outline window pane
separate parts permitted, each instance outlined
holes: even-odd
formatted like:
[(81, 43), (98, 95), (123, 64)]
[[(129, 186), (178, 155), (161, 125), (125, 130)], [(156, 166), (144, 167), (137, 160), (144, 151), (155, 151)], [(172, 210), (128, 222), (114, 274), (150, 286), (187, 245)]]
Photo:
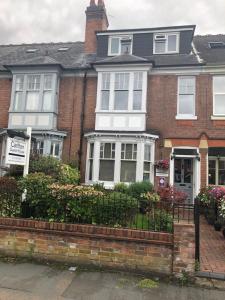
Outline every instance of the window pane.
[(150, 173), (144, 173), (143, 176), (143, 181), (150, 181)]
[(136, 161), (121, 161), (121, 182), (135, 182), (136, 180)]
[(119, 49), (120, 39), (118, 38), (111, 38), (111, 54), (117, 54), (119, 53)]
[(121, 43), (121, 54), (130, 54), (131, 52), (131, 41), (127, 41), (126, 43), (124, 42)]
[(115, 164), (114, 160), (100, 160), (99, 178), (99, 180), (104, 181), (114, 181), (114, 164)]
[(144, 165), (144, 172), (150, 172), (150, 162), (145, 162)]
[(108, 91), (102, 91), (101, 96), (101, 110), (109, 110), (109, 100), (110, 92)]
[(132, 149), (133, 151), (133, 144), (126, 144), (126, 148), (125, 159), (133, 159), (132, 153), (133, 153)]
[(149, 145), (145, 145), (145, 149), (144, 158), (145, 161), (151, 161), (151, 146)]
[(186, 77), (188, 78), (179, 78), (179, 93), (182, 94), (194, 94), (195, 92), (195, 78), (190, 78)]
[(128, 91), (115, 91), (115, 95), (114, 108), (116, 110), (127, 110), (128, 108)]
[(90, 159), (89, 162), (89, 180), (91, 181), (93, 178), (93, 159)]
[(194, 115), (194, 96), (192, 95), (179, 95), (179, 112), (177, 113), (182, 114)]
[(134, 75), (134, 90), (142, 90), (143, 77), (143, 73), (141, 72), (135, 72)]
[(168, 35), (168, 52), (175, 51), (176, 51), (177, 41), (177, 36), (175, 35)]
[(27, 110), (38, 110), (39, 104), (39, 92), (27, 92), (26, 107)]
[(102, 76), (102, 90), (109, 90), (110, 88), (110, 73), (103, 73)]
[(214, 86), (214, 92), (219, 93), (225, 93), (225, 76), (214, 76), (213, 80)]
[(52, 91), (44, 91), (43, 96), (43, 109), (44, 111), (48, 111), (52, 109)]
[(28, 90), (39, 90), (40, 88), (40, 75), (29, 75), (28, 78)]
[(17, 75), (16, 78), (16, 91), (22, 91), (23, 90), (24, 76), (22, 75)]
[(208, 180), (209, 184), (211, 184), (215, 185), (216, 183), (216, 161), (214, 160), (209, 160), (209, 164), (208, 168), (209, 166), (208, 170), (209, 168), (208, 175)]
[(112, 158), (111, 155), (111, 143), (105, 143), (104, 148), (104, 158)]
[(133, 110), (141, 110), (142, 106), (142, 91), (133, 91)]
[(22, 109), (23, 93), (21, 92), (16, 92), (15, 95), (14, 110), (17, 111), (22, 110)]
[(53, 79), (52, 75), (45, 75), (44, 78), (44, 89), (47, 90), (51, 90), (52, 88), (52, 77)]
[(116, 73), (115, 76), (115, 90), (128, 90), (129, 88), (129, 73)]
[(59, 157), (60, 149), (60, 144), (59, 143), (55, 143), (55, 151), (54, 156), (55, 156)]
[(215, 114), (225, 114), (225, 94), (223, 95), (215, 95), (215, 109), (214, 107)]
[(165, 41), (155, 41), (155, 53), (165, 53), (165, 49), (166, 43)]
[(94, 156), (94, 143), (91, 143), (90, 146), (89, 158), (93, 158)]

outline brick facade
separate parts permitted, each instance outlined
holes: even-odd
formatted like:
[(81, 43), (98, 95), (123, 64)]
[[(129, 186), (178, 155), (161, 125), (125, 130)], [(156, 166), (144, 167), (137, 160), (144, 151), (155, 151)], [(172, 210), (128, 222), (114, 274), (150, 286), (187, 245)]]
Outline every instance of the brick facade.
[[(193, 230), (193, 226), (185, 224), (175, 225), (175, 235), (164, 233), (159, 233), (136, 230), (121, 229), (83, 225), (55, 223), (51, 223), (31, 220), (0, 218), (0, 253), (7, 255), (37, 258), (72, 263), (98, 266), (99, 267), (108, 267), (111, 269), (129, 270), (143, 272), (165, 274), (179, 273), (185, 270), (189, 273), (193, 273), (194, 257)], [(176, 241), (173, 248), (173, 240)]]
[(11, 95), (11, 91), (12, 81), (10, 78), (2, 79), (1, 77), (0, 82), (0, 128), (7, 128), (8, 124), (8, 114), (10, 103)]

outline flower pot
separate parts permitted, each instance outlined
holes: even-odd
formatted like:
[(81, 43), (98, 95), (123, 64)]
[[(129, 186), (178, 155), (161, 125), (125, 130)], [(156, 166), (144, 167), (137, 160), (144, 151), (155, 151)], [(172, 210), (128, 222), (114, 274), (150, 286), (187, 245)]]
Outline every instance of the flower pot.
[(216, 222), (215, 221), (214, 226), (215, 231), (220, 231), (222, 227), (222, 224), (218, 222)]

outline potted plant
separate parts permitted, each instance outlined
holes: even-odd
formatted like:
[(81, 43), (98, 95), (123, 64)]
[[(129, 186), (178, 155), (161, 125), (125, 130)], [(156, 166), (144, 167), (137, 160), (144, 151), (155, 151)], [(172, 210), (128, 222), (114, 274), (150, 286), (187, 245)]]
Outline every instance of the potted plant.
[(167, 171), (169, 168), (169, 160), (165, 159), (164, 159), (157, 161), (155, 164), (156, 168), (160, 170)]
[(221, 222), (217, 220), (216, 222), (215, 220), (214, 227), (214, 228), (216, 231), (220, 231), (222, 227), (222, 226)]

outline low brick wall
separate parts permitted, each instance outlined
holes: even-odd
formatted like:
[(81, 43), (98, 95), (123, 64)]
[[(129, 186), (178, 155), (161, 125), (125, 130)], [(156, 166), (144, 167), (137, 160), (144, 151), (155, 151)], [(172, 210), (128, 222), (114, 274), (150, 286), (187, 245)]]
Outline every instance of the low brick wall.
[[(43, 259), (66, 262), (76, 264), (92, 265), (100, 267), (105, 267), (143, 272), (151, 272), (165, 274), (171, 274), (173, 271), (173, 264), (174, 250), (173, 243), (174, 237), (172, 234), (151, 232), (146, 231), (101, 227), (89, 225), (82, 225), (44, 222), (24, 219), (18, 219), (0, 218), (0, 253), (7, 255), (18, 256)], [(179, 243), (176, 249), (176, 260), (179, 256), (178, 252), (183, 249)], [(179, 271), (177, 267), (175, 271)]]

